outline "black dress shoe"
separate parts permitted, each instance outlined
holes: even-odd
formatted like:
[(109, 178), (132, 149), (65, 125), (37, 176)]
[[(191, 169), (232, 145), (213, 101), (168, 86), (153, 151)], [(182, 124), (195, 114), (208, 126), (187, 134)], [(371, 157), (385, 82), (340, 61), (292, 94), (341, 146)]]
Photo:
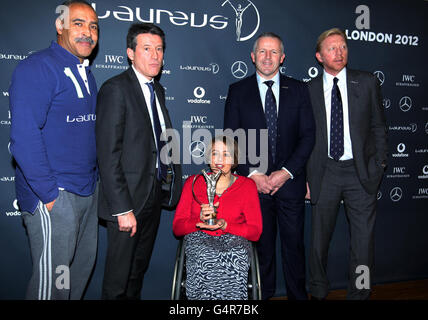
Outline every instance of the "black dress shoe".
[(313, 301), (324, 301), (327, 299), (325, 297), (323, 298), (316, 297), (312, 295), (311, 296), (310, 300)]

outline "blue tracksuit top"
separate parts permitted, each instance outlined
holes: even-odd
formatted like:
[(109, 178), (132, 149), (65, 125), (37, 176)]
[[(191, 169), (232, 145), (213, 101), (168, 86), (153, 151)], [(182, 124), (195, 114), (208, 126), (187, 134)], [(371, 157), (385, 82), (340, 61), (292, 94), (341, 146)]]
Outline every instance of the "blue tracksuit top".
[[(90, 196), (95, 190), (98, 172), (96, 163), (95, 116), (97, 89), (95, 79), (89, 68), (81, 64), (78, 58), (53, 41), (50, 47), (35, 53), (19, 63), (13, 74), (9, 91), (11, 116), (10, 149), (17, 163), (15, 181), (17, 199), (21, 210), (33, 213), (40, 201), (46, 204), (56, 199), (59, 193), (59, 188), (63, 188), (69, 192), (83, 196)], [(90, 94), (89, 94), (77, 68), (85, 68)]]

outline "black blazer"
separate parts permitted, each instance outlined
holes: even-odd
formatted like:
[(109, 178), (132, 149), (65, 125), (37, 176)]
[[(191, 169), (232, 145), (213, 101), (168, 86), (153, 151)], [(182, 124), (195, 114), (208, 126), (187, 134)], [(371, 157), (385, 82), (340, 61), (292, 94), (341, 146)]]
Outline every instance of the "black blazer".
[[(97, 114), (96, 131), (97, 153), (101, 184), (100, 183), (99, 217), (115, 222), (117, 218), (111, 215), (133, 210), (136, 216), (143, 208), (150, 194), (155, 176), (157, 153), (150, 117), (148, 112), (143, 93), (134, 70), (130, 66), (128, 70), (106, 81), (100, 89), (97, 100)], [(163, 205), (168, 208), (174, 207), (177, 203), (181, 193), (182, 184), (181, 179), (181, 165), (171, 163), (170, 167), (174, 173), (169, 194), (165, 191)], [(164, 89), (156, 80), (153, 85), (160, 104), (167, 128), (172, 128), (171, 120), (165, 105)]]
[[(282, 198), (298, 199), (303, 197), (306, 191), (305, 182), (305, 167), (315, 141), (315, 125), (307, 87), (303, 82), (280, 75), (280, 84), (277, 141), (277, 156), (274, 164), (269, 151), (267, 157), (260, 160), (267, 163), (258, 170), (268, 175), (273, 171), (280, 170), (283, 166), (293, 174), (294, 179), (289, 179), (278, 191), (276, 195)], [(255, 139), (248, 140), (245, 162), (237, 167), (238, 173), (245, 176), (249, 174), (250, 168), (259, 166), (250, 163), (249, 154), (249, 148), (256, 148), (256, 154), (260, 156), (260, 149), (268, 146), (260, 144), (260, 129), (267, 129), (263, 107), (258, 87), (256, 74), (230, 85), (225, 107), (224, 120), (224, 129), (230, 128), (234, 131), (240, 128), (244, 129), (247, 137), (251, 136), (250, 129), (255, 129)]]
[[(347, 68), (347, 88), (350, 132), (353, 156), (358, 176), (361, 183), (366, 191), (371, 194), (376, 193), (382, 178), (387, 161), (387, 131), (379, 83), (374, 75), (367, 72), (352, 70)], [(323, 76), (321, 75), (308, 83), (316, 125), (316, 143), (307, 166), (307, 173), (311, 196), (311, 202), (315, 204), (317, 202), (322, 184), (322, 180), (328, 156), (328, 147), (326, 117), (323, 83)]]

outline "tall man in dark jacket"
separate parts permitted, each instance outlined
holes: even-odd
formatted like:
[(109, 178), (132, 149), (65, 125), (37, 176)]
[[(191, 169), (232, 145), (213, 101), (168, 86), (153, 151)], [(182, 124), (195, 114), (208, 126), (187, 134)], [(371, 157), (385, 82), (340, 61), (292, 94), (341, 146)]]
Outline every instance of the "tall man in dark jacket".
[[(282, 262), (288, 298), (303, 300), (307, 299), (305, 284), (305, 258), (303, 234), (304, 230), (305, 194), (305, 168), (307, 160), (312, 150), (315, 139), (315, 128), (307, 86), (299, 81), (280, 75), (279, 68), (285, 57), (283, 44), (279, 36), (273, 33), (264, 33), (257, 38), (251, 56), (256, 68), (255, 74), (230, 86), (225, 106), (224, 121), (224, 129), (244, 129), (247, 137), (251, 136), (250, 132), (256, 131), (255, 141), (248, 141), (247, 151), (251, 150), (261, 156), (258, 170), (254, 170), (251, 156), (247, 153), (246, 161), (237, 167), (239, 174), (248, 176), (255, 181), (259, 192), (263, 221), (263, 232), (257, 245), (260, 265), (263, 298), (268, 299), (275, 294), (276, 276), (276, 235), (279, 228), (281, 243)], [(268, 133), (267, 141), (260, 141), (266, 129)], [(266, 154), (260, 153), (264, 145), (268, 147)]]
[(102, 295), (102, 299), (139, 299), (144, 275), (148, 267), (160, 220), (161, 206), (173, 207), (178, 200), (181, 190), (181, 167), (177, 164), (170, 163), (163, 156), (168, 145), (161, 136), (172, 126), (165, 104), (164, 89), (155, 78), (161, 70), (165, 45), (165, 36), (160, 28), (152, 24), (135, 24), (130, 27), (127, 37), (127, 54), (132, 66), (126, 71), (105, 82), (101, 88), (98, 96), (96, 136), (97, 140), (97, 151), (101, 182), (100, 195), (99, 216), (107, 221), (108, 245)]
[(349, 272), (348, 299), (367, 299), (370, 294), (370, 284), (357, 285), (356, 280), (361, 272), (369, 272), (371, 277), (373, 268), (376, 195), (387, 162), (387, 141), (385, 120), (379, 84), (375, 76), (369, 73), (346, 68), (348, 56), (346, 36), (341, 30), (335, 28), (326, 31), (319, 36), (315, 58), (323, 65), (324, 70), (323, 75), (311, 81), (308, 85), (312, 103), (317, 130), (315, 146), (307, 165), (308, 189), (312, 204), (312, 235), (310, 255), (310, 288), (313, 299), (324, 299), (328, 293), (327, 264), (328, 250), (341, 200), (344, 202), (347, 217), (350, 225), (351, 249)]

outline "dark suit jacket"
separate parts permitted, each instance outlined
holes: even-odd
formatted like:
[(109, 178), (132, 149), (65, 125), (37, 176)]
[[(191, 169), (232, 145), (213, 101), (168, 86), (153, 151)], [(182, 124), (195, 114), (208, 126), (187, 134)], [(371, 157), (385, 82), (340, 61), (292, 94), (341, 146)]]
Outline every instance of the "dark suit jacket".
[[(268, 175), (273, 171), (280, 170), (283, 166), (293, 174), (294, 179), (289, 179), (275, 194), (282, 198), (297, 199), (304, 197), (306, 191), (305, 182), (305, 166), (314, 144), (315, 138), (315, 126), (307, 86), (302, 82), (280, 75), (279, 111), (278, 115), (276, 159), (274, 164), (269, 151), (268, 159), (261, 159), (267, 162), (267, 169), (264, 173)], [(267, 129), (263, 107), (257, 83), (256, 74), (230, 85), (225, 107), (224, 120), (224, 129), (230, 128), (235, 131), (240, 128), (244, 129), (248, 138), (250, 129), (256, 129), (255, 141), (248, 141), (246, 153), (246, 164), (240, 164), (237, 168), (238, 173), (245, 176), (249, 174), (250, 168), (258, 166), (250, 163), (249, 155), (249, 148), (255, 148), (258, 156), (261, 148), (260, 129)]]
[[(347, 88), (350, 132), (353, 156), (358, 176), (361, 183), (366, 191), (371, 194), (376, 193), (384, 172), (382, 164), (386, 166), (387, 156), (387, 132), (379, 84), (375, 76), (367, 72), (352, 70), (347, 68)], [(328, 146), (325, 104), (323, 85), (323, 76), (321, 75), (308, 83), (316, 125), (316, 143), (307, 166), (307, 173), (311, 196), (311, 202), (316, 204), (322, 185), (322, 181), (328, 156)]]
[[(143, 93), (133, 68), (129, 68), (128, 70), (106, 81), (101, 88), (98, 95), (96, 116), (97, 114), (96, 131), (97, 153), (101, 182), (99, 208), (99, 216), (104, 219), (112, 221), (118, 220), (111, 215), (132, 210), (137, 215), (142, 209), (150, 194), (154, 182), (157, 157), (157, 152), (150, 118)], [(181, 168), (179, 164), (174, 164), (169, 166), (173, 169), (174, 175), (169, 194), (165, 194), (163, 205), (170, 209), (177, 204), (180, 195), (182, 186), (181, 177)], [(167, 128), (172, 127), (169, 115), (165, 105), (164, 89), (156, 80), (154, 84), (156, 95), (160, 104)]]

